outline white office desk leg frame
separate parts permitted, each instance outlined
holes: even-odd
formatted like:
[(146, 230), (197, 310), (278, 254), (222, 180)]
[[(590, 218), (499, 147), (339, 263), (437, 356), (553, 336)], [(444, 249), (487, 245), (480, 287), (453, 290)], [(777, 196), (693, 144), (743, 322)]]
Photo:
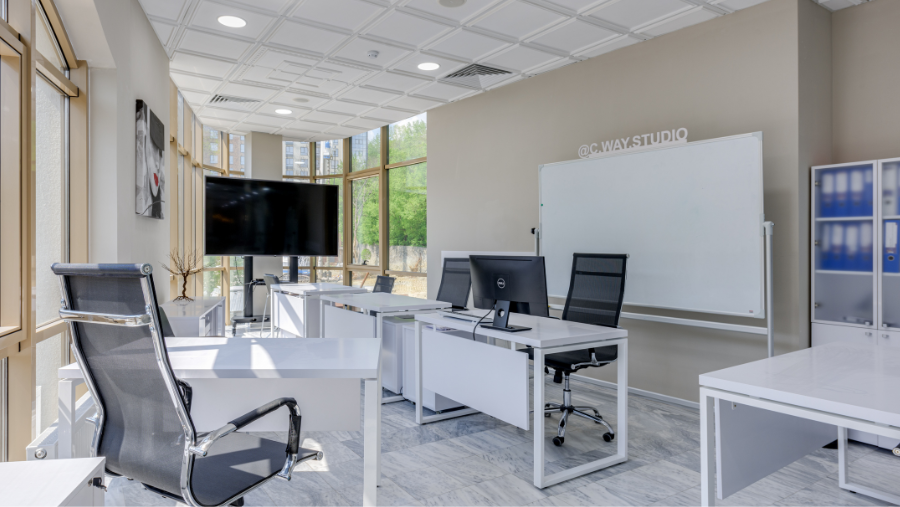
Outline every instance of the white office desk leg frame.
[(58, 431), (57, 458), (62, 459), (74, 458), (74, 444), (73, 440), (74, 424), (76, 417), (76, 407), (77, 403), (76, 388), (79, 384), (83, 383), (83, 379), (60, 379), (58, 382)]
[(427, 416), (423, 414), (424, 406), (423, 402), (422, 347), (422, 322), (417, 320), (414, 325), (415, 327), (415, 345), (414, 350), (415, 356), (414, 360), (415, 368), (415, 390), (416, 394), (415, 411), (415, 420), (418, 425), (474, 414), (480, 412), (472, 408), (465, 408)]
[[(534, 348), (534, 421), (533, 425), (534, 441), (534, 485), (541, 489), (614, 465), (627, 461), (628, 457), (628, 344), (626, 338), (570, 346), (546, 348)], [(544, 450), (545, 440), (544, 435), (545, 419), (543, 410), (545, 385), (543, 371), (544, 357), (550, 354), (610, 345), (618, 346), (617, 377), (617, 420), (615, 442), (617, 442), (617, 454), (546, 476), (544, 473)]]
[(716, 484), (716, 435), (714, 406), (717, 399), (758, 408), (836, 426), (838, 431), (839, 486), (844, 489), (900, 506), (900, 495), (873, 489), (848, 480), (849, 465), (847, 459), (847, 430), (851, 429), (873, 433), (895, 439), (900, 439), (900, 427), (887, 426), (864, 420), (764, 399), (756, 398), (736, 393), (701, 386), (700, 390), (701, 454), (701, 506), (714, 505), (717, 497)]

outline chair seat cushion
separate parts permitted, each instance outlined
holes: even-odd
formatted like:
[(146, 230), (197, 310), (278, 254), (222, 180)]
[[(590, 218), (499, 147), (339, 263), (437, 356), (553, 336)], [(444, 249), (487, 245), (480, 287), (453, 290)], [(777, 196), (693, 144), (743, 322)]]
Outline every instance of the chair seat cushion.
[[(591, 361), (591, 355), (588, 349), (578, 350), (545, 355), (545, 365), (554, 369), (570, 373), (589, 366), (585, 366), (578, 368), (573, 368), (574, 364), (589, 362)], [(595, 354), (598, 361), (603, 362), (617, 360), (617, 346), (612, 346), (598, 347), (594, 347)], [(534, 349), (529, 346), (526, 350), (530, 358), (534, 360)]]
[[(193, 468), (191, 485), (195, 499), (203, 505), (219, 505), (232, 497), (253, 487), (278, 473), (283, 467), (286, 457), (286, 444), (244, 433), (236, 432), (228, 435), (219, 440), (211, 447), (208, 455), (203, 458), (195, 458)], [(316, 453), (319, 451), (300, 448), (298, 460)]]

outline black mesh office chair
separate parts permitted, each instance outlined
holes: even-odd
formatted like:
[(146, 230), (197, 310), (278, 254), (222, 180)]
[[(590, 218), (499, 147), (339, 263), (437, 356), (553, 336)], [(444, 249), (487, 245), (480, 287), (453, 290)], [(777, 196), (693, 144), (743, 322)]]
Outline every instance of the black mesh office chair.
[[(276, 399), (208, 433), (196, 433), (190, 414), (192, 391), (188, 384), (173, 377), (161, 329), (150, 264), (55, 264), (50, 268), (59, 277), (62, 296), (61, 318), (68, 322), (73, 340), (72, 348), (97, 408), (91, 456), (105, 456), (107, 473), (136, 480), (155, 493), (195, 506), (226, 505), (243, 505), (243, 495), (276, 476), (289, 480), (294, 466), (303, 461), (322, 458), (321, 452), (299, 448), (300, 412), (293, 398)], [(287, 407), (289, 414), (288, 445), (236, 431), (281, 407)]]
[[(571, 279), (562, 319), (571, 321), (617, 328), (622, 306), (625, 284), (627, 254), (588, 254), (574, 253)], [(604, 366), (617, 360), (617, 345), (545, 355), (545, 365), (555, 369), (554, 383), (564, 383), (563, 404), (545, 403), (545, 417), (561, 412), (557, 437), (553, 438), (554, 445), (561, 446), (564, 442), (567, 419), (573, 414), (606, 426), (607, 432), (603, 434), (603, 439), (608, 442), (615, 438), (615, 432), (594, 407), (573, 407), (569, 385), (570, 374), (581, 369)], [(534, 358), (533, 349), (528, 349), (529, 357)], [(535, 365), (536, 371), (540, 365)]]
[(374, 293), (392, 293), (393, 288), (395, 280), (395, 278), (387, 276), (382, 276), (377, 276), (375, 284), (372, 291)]
[(446, 258), (444, 261), (442, 276), (436, 300), (451, 304), (454, 309), (466, 309), (471, 288), (471, 272), (468, 258)]

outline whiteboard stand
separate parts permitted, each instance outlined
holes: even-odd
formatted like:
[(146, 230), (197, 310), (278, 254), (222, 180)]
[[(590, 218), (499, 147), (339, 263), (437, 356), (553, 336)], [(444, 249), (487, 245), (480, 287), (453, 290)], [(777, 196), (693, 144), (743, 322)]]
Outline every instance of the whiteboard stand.
[(773, 313), (774, 309), (773, 298), (773, 282), (772, 241), (774, 223), (770, 221), (763, 222), (764, 229), (766, 254), (765, 255), (766, 279), (766, 303), (767, 335), (768, 357), (774, 357), (774, 318)]

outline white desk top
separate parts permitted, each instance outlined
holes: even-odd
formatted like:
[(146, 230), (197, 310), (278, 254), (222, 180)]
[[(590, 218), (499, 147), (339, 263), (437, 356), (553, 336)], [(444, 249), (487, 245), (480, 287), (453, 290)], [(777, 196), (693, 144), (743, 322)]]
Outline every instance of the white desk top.
[(810, 348), (705, 374), (699, 377), (700, 385), (798, 406), (900, 427), (900, 349), (875, 345), (834, 343)]
[(358, 294), (342, 294), (321, 296), (323, 300), (360, 308), (367, 311), (384, 312), (409, 311), (451, 308), (452, 304), (443, 302), (387, 293), (362, 293)]
[(167, 317), (196, 317), (204, 314), (218, 304), (225, 301), (223, 296), (217, 298), (195, 299), (189, 302), (183, 303), (176, 302), (173, 300), (160, 305), (165, 311)]
[(354, 287), (331, 283), (282, 283), (280, 284), (274, 284), (270, 287), (275, 291), (281, 291), (301, 295), (325, 294), (346, 293), (364, 293), (369, 291), (363, 288)]
[[(167, 338), (166, 342), (171, 366), (176, 377), (183, 379), (198, 378), (356, 378), (367, 379), (376, 377), (380, 355), (380, 343), (370, 338), (208, 338)], [(74, 363), (59, 369), (59, 378), (83, 378), (78, 364)]]
[(0, 506), (57, 506), (65, 503), (90, 480), (96, 477), (102, 478), (105, 458), (95, 458), (71, 459), (49, 459), (37, 461), (25, 461), (0, 463)]
[[(531, 327), (530, 331), (508, 332), (478, 327), (477, 334), (501, 339), (537, 348), (542, 348), (563, 346), (621, 338), (629, 336), (627, 330), (619, 328), (611, 328), (535, 316), (511, 313), (508, 324)], [(436, 313), (429, 314), (416, 314), (416, 320), (442, 327), (472, 332), (476, 323), (464, 320), (445, 317)]]

